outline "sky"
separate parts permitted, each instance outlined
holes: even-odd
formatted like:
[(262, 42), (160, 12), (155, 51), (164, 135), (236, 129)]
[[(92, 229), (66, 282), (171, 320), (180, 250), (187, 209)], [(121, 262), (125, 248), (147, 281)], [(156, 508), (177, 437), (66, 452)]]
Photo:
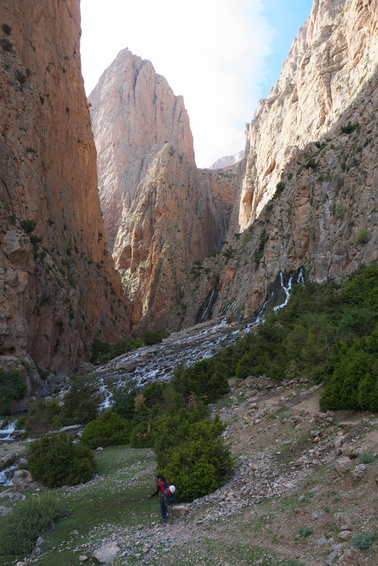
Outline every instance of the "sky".
[(82, 68), (87, 96), (93, 90), (103, 72), (114, 60), (121, 49), (128, 48), (134, 54), (151, 61), (157, 73), (165, 77), (175, 95), (182, 95), (190, 120), (197, 167), (208, 167), (221, 157), (235, 154), (245, 148), (244, 128), (252, 119), (259, 100), (265, 97), (278, 78), (280, 70), (298, 30), (310, 13), (313, 0), (180, 0), (81, 0), (82, 33), (81, 42)]

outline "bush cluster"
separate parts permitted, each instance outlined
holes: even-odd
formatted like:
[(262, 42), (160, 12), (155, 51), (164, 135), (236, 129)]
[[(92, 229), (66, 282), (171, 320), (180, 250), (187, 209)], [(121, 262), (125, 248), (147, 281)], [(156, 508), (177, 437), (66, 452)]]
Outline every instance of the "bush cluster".
[(118, 414), (108, 409), (97, 418), (87, 424), (81, 436), (81, 442), (93, 450), (100, 446), (102, 447), (116, 445), (128, 444), (130, 440), (131, 427), (129, 423)]
[(23, 399), (27, 391), (27, 388), (18, 371), (15, 370), (7, 371), (0, 369), (0, 416), (7, 415), (9, 414), (13, 400)]
[(51, 528), (54, 520), (67, 514), (65, 506), (55, 498), (53, 494), (47, 492), (40, 495), (36, 498), (29, 498), (16, 504), (11, 512), (7, 517), (7, 521), (2, 523), (2, 528), (0, 534), (0, 554), (23, 555), (29, 555), (35, 546), (38, 538)]
[(33, 438), (38, 437), (49, 431), (74, 424), (85, 424), (96, 418), (98, 414), (100, 403), (100, 397), (98, 393), (98, 389), (93, 376), (89, 375), (74, 375), (70, 377), (70, 387), (62, 406), (55, 401), (48, 402), (40, 400), (30, 408), (29, 412), (18, 420), (17, 425), (17, 429), (24, 429), (23, 438)]
[(45, 486), (51, 488), (60, 487), (64, 485), (76, 485), (80, 483), (85, 483), (93, 478), (96, 470), (92, 452), (89, 448), (82, 443), (78, 443), (74, 444), (73, 439), (65, 433), (47, 435), (33, 442), (30, 447), (28, 456), (29, 470), (35, 480), (40, 482)]
[[(321, 398), (321, 409), (378, 410), (378, 366), (377, 362), (378, 336), (378, 266), (374, 265), (363, 267), (354, 274), (342, 285), (331, 284), (323, 285), (313, 282), (295, 286), (286, 308), (267, 315), (265, 323), (258, 326), (254, 332), (246, 335), (235, 344), (225, 349), (199, 367), (199, 371), (208, 387), (214, 387), (214, 381), (219, 374), (226, 378), (236, 377), (242, 379), (247, 377), (265, 375), (277, 380), (304, 377), (319, 383), (324, 382), (325, 388)], [(185, 396), (191, 388), (190, 379), (198, 372), (196, 367), (191, 371), (185, 371), (185, 380), (178, 374), (175, 378), (179, 390)], [(207, 401), (212, 401), (211, 392), (203, 394)], [(204, 368), (208, 368), (208, 375)]]
[(104, 364), (114, 358), (130, 351), (132, 351), (142, 346), (144, 344), (140, 338), (134, 339), (127, 337), (125, 339), (121, 339), (113, 345), (105, 343), (95, 339), (92, 346), (92, 355), (90, 361), (94, 364)]
[(151, 447), (155, 452), (159, 471), (177, 485), (177, 501), (190, 501), (196, 498), (210, 493), (225, 483), (232, 473), (233, 463), (229, 450), (225, 446), (220, 436), (224, 428), (219, 418), (210, 419), (207, 403), (215, 400), (228, 391), (227, 379), (219, 374), (215, 378), (211, 364), (199, 362), (190, 368), (178, 367), (170, 384), (150, 384), (142, 388), (130, 392), (123, 388), (115, 392), (113, 409), (129, 421), (132, 427), (130, 442), (133, 447)]
[(165, 329), (158, 331), (148, 330), (144, 332), (141, 338), (135, 338), (127, 337), (118, 341), (113, 345), (105, 343), (95, 339), (92, 346), (92, 350), (91, 363), (98, 364), (104, 364), (116, 357), (139, 348), (144, 345), (153, 345), (162, 342), (163, 339), (169, 336), (169, 331)]
[(210, 419), (208, 406), (229, 391), (228, 378), (266, 375), (275, 379), (305, 377), (326, 384), (320, 402), (322, 409), (378, 410), (378, 265), (360, 268), (344, 285), (308, 283), (294, 287), (291, 298), (286, 308), (270, 314), (256, 330), (216, 354), (189, 367), (180, 366), (175, 370), (171, 383), (152, 383), (132, 391), (122, 388), (115, 391), (112, 408), (96, 418), (99, 401), (92, 378), (73, 377), (64, 409), (55, 403), (39, 403), (30, 412), (24, 424), (29, 435), (41, 433), (60, 424), (76, 422), (88, 423), (77, 446), (65, 435), (49, 435), (33, 444), (30, 451), (30, 470), (36, 480), (50, 487), (87, 481), (94, 475), (94, 465), (89, 448), (130, 442), (133, 447), (150, 447), (156, 452), (159, 471), (175, 483), (178, 489), (178, 499), (188, 501), (211, 492), (225, 483), (232, 473), (232, 457), (220, 438), (224, 427), (218, 418)]

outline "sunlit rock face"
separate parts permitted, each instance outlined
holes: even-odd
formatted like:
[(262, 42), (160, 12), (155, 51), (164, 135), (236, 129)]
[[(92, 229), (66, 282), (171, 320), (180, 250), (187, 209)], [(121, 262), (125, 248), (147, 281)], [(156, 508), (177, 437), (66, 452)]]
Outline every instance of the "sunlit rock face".
[(358, 97), (364, 85), (375, 73), (378, 60), (377, 27), (377, 7), (374, 0), (314, 0), (310, 17), (300, 29), (283, 66), (280, 78), (265, 100), (261, 101), (251, 124), (247, 127), (246, 136), (247, 167), (242, 189), (238, 219), (240, 229), (244, 230), (258, 217), (265, 205), (275, 193), (276, 187), (287, 164), (310, 142), (315, 142), (326, 135), (336, 122)]
[(245, 170), (239, 202), (233, 215), (227, 246), (215, 261), (207, 260), (203, 266), (210, 276), (199, 280), (197, 291), (191, 298), (187, 319), (196, 320), (199, 305), (205, 306), (212, 296), (211, 315), (251, 316), (266, 299), (280, 272), (289, 275), (304, 267), (305, 278), (323, 282), (342, 279), (361, 265), (378, 261), (378, 157), (377, 150), (378, 124), (376, 110), (378, 106), (378, 12), (375, 2), (368, 0), (315, 0), (309, 19), (300, 30), (284, 65), (280, 79), (257, 110), (254, 120), (247, 128)]
[[(12, 365), (10, 358), (25, 358), (29, 368), (34, 364), (58, 372), (74, 371), (81, 361), (88, 359), (94, 337), (110, 343), (129, 328), (125, 320), (119, 280), (105, 242), (104, 229), (97, 191), (96, 154), (80, 67), (80, 23), (79, 0), (60, 2), (45, 0), (34, 2), (0, 0), (1, 25), (0, 66), (0, 220), (0, 361), (5, 358), (7, 368), (16, 369), (17, 361)], [(31, 369), (30, 376), (37, 382), (38, 373)], [(37, 392), (33, 384), (27, 384), (31, 394)]]
[(176, 329), (180, 327), (185, 315), (185, 305), (182, 300), (191, 270), (205, 258), (216, 253), (221, 247), (228, 230), (230, 216), (237, 190), (237, 175), (200, 170), (196, 168), (189, 120), (182, 96), (175, 96), (164, 77), (157, 75), (150, 61), (145, 61), (125, 49), (119, 53), (116, 59), (103, 74), (89, 98), (93, 128), (98, 155), (99, 192), (107, 236), (128, 304), (128, 310), (134, 326)]

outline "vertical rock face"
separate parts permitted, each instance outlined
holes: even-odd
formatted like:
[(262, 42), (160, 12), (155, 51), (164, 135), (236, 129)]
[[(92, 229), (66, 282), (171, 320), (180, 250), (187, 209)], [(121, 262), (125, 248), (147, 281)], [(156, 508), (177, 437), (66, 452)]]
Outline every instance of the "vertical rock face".
[(120, 52), (116, 59), (104, 73), (89, 98), (98, 157), (99, 191), (106, 232), (128, 303), (128, 310), (134, 325), (160, 328), (166, 325), (173, 329), (180, 327), (186, 308), (182, 298), (190, 271), (205, 258), (216, 253), (220, 248), (228, 229), (230, 216), (237, 190), (236, 175), (224, 173), (198, 170), (195, 165), (192, 136), (188, 117), (182, 97), (176, 97), (163, 77), (156, 74), (151, 63), (133, 55), (127, 49)]
[(213, 316), (223, 313), (250, 316), (265, 301), (280, 272), (289, 275), (303, 267), (307, 278), (323, 282), (340, 279), (361, 265), (378, 261), (378, 146), (377, 142), (378, 130), (378, 12), (376, 2), (369, 0), (315, 0), (311, 14), (294, 42), (278, 82), (258, 108), (253, 122), (247, 128), (245, 171), (239, 203), (233, 215), (228, 245), (215, 261), (208, 260), (202, 265), (209, 274), (197, 280), (197, 293), (191, 296), (191, 307), (187, 314), (187, 322), (196, 320), (199, 304), (206, 305), (210, 296), (214, 297), (211, 311)]
[(374, 74), (378, 60), (377, 29), (377, 11), (375, 0), (314, 0), (312, 11), (307, 21), (300, 29), (282, 69), (280, 78), (265, 100), (261, 101), (253, 121), (247, 128), (247, 161), (246, 174), (243, 184), (239, 214), (239, 225), (241, 230), (247, 228), (259, 215), (265, 205), (272, 197), (286, 165), (310, 142), (315, 142), (324, 136), (357, 97), (364, 84)]
[(98, 156), (99, 186), (100, 199), (105, 219), (105, 227), (111, 250), (113, 248), (120, 224), (127, 217), (136, 197), (139, 197), (138, 185), (143, 180), (152, 161), (165, 143), (169, 143), (180, 152), (185, 161), (194, 164), (193, 142), (188, 117), (182, 97), (176, 97), (164, 77), (157, 75), (151, 63), (133, 55), (129, 50), (125, 49), (119, 53), (116, 59), (102, 75), (98, 84), (89, 96), (90, 108)]
[(97, 192), (96, 154), (81, 74), (79, 49), (80, 33), (79, 0), (43, 0), (32, 2), (0, 0), (0, 115), (0, 355), (6, 358), (9, 367), (9, 357), (23, 356), (46, 368), (60, 372), (74, 370), (81, 361), (87, 359), (94, 337), (111, 342), (125, 327), (120, 284), (107, 248)]

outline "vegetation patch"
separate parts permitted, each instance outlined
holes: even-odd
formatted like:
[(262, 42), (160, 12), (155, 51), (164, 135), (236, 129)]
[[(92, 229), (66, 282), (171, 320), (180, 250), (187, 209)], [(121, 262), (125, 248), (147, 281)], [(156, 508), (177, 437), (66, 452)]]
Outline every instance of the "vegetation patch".
[(39, 537), (51, 530), (52, 522), (58, 518), (67, 515), (67, 506), (62, 503), (54, 494), (48, 492), (35, 496), (29, 497), (24, 501), (19, 502), (5, 520), (0, 523), (0, 553), (7, 555), (27, 555), (31, 553)]
[(21, 399), (25, 396), (27, 389), (26, 385), (21, 377), (20, 373), (16, 370), (7, 371), (0, 368), (0, 416), (7, 415), (10, 413), (11, 406), (13, 401)]
[(94, 477), (96, 469), (92, 453), (84, 444), (80, 443), (74, 444), (72, 438), (68, 435), (64, 433), (45, 436), (31, 444), (28, 459), (30, 472), (35, 480), (41, 482), (44, 486), (52, 488), (60, 487), (64, 485), (75, 485), (87, 482)]

